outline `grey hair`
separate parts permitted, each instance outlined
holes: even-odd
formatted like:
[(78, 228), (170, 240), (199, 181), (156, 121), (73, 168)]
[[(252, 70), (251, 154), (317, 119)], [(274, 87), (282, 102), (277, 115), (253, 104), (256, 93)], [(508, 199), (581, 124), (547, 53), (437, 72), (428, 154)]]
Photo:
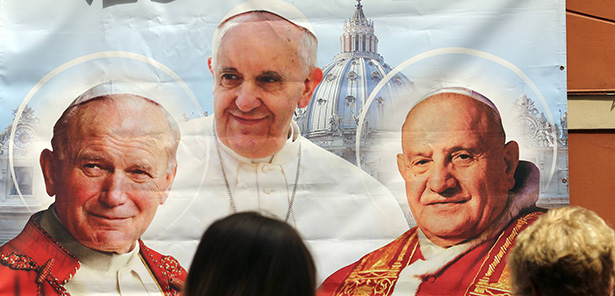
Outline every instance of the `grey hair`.
[[(170, 173), (176, 168), (177, 164), (176, 156), (179, 143), (181, 136), (177, 123), (164, 107), (158, 103), (148, 98), (139, 95), (125, 94), (109, 94), (91, 98), (80, 103), (73, 103), (66, 109), (54, 125), (53, 132), (53, 136), (51, 140), (52, 149), (60, 160), (68, 160), (68, 155), (71, 144), (75, 142), (70, 140), (69, 132), (76, 122), (76, 120), (81, 114), (80, 110), (86, 105), (93, 101), (107, 100), (113, 102), (117, 101), (117, 95), (129, 95), (133, 97), (142, 99), (152, 104), (164, 114), (171, 134), (166, 150), (168, 159), (168, 163), (167, 172)], [(118, 108), (115, 104), (113, 108)]]
[(287, 22), (297, 28), (301, 30), (302, 34), (299, 43), (299, 56), (304, 66), (308, 69), (318, 67), (317, 62), (317, 55), (318, 41), (316, 36), (307, 29), (296, 25), (295, 24), (276, 14), (266, 11), (250, 11), (232, 17), (223, 22), (215, 29), (212, 44), (212, 61), (215, 65), (219, 47), (224, 36), (236, 26), (244, 22), (246, 17), (253, 15), (257, 17), (259, 21), (277, 21), (282, 20)]

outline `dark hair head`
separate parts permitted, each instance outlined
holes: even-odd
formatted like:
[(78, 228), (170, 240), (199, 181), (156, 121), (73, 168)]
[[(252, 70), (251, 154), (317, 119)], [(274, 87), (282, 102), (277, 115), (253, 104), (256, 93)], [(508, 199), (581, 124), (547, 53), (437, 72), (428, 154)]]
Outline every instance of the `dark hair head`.
[(315, 276), (315, 267), (310, 254), (297, 232), (288, 224), (279, 220), (266, 217), (254, 212), (243, 212), (226, 217), (213, 223), (204, 234), (202, 238), (189, 271), (184, 292), (185, 296), (209, 295), (224, 296), (268, 296), (279, 295), (314, 296), (316, 283)]

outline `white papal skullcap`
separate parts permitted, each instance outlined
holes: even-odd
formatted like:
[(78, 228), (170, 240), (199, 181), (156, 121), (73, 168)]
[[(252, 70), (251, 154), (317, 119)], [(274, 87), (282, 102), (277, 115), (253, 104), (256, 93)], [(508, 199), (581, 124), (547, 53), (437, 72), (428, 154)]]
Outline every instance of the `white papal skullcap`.
[(132, 83), (121, 81), (108, 81), (97, 85), (87, 90), (76, 98), (69, 106), (70, 107), (77, 105), (82, 104), (92, 99), (107, 95), (129, 94), (138, 96), (143, 97), (155, 103), (158, 103), (148, 93), (136, 85)]
[(441, 94), (448, 94), (446, 93), (455, 94), (460, 94), (474, 99), (478, 101), (487, 105), (490, 109), (494, 110), (496, 115), (497, 119), (501, 121), (501, 117), (499, 112), (497, 108), (493, 102), (479, 92), (463, 87), (445, 87), (440, 89), (439, 89), (429, 93), (421, 98), (417, 103), (417, 104), (426, 99), (433, 96)]
[(238, 15), (250, 12), (264, 11), (274, 14), (298, 26), (307, 30), (312, 34), (316, 36), (312, 26), (305, 15), (301, 11), (291, 4), (281, 0), (249, 0), (238, 5), (226, 14), (221, 21), (220, 25), (232, 18)]

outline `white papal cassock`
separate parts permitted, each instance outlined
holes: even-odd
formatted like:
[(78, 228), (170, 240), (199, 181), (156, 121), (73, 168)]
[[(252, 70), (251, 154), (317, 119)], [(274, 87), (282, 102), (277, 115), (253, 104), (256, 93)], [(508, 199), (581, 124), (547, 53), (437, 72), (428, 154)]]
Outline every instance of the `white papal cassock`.
[[(345, 160), (317, 146), (301, 136), (296, 124), (292, 121), (292, 135), (281, 150), (270, 158), (254, 160), (239, 156), (215, 138), (213, 126), (213, 116), (193, 120), (180, 124), (182, 139), (178, 152), (178, 170), (176, 179), (168, 199), (159, 211), (143, 238), (152, 248), (174, 256), (185, 266), (189, 266), (203, 232), (212, 222), (234, 212), (233, 202), (237, 211), (255, 211), (272, 214), (283, 220), (289, 215), (288, 223), (296, 227), (312, 252), (317, 266), (319, 283), (327, 276), (338, 269), (358, 259), (366, 253), (388, 243), (408, 229), (408, 225), (397, 201), (385, 187), (371, 176)], [(295, 182), (296, 193), (293, 201)]]

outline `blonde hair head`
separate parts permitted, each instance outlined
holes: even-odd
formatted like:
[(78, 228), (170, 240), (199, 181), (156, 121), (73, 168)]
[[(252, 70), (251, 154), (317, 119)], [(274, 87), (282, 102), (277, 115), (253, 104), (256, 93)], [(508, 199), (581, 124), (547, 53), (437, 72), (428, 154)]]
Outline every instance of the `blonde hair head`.
[(579, 207), (565, 207), (551, 210), (544, 215), (518, 235), (515, 245), (508, 259), (511, 276), (512, 291), (514, 295), (533, 295), (536, 291), (543, 295), (611, 295), (610, 286), (614, 275), (615, 249), (615, 233), (595, 212)]

